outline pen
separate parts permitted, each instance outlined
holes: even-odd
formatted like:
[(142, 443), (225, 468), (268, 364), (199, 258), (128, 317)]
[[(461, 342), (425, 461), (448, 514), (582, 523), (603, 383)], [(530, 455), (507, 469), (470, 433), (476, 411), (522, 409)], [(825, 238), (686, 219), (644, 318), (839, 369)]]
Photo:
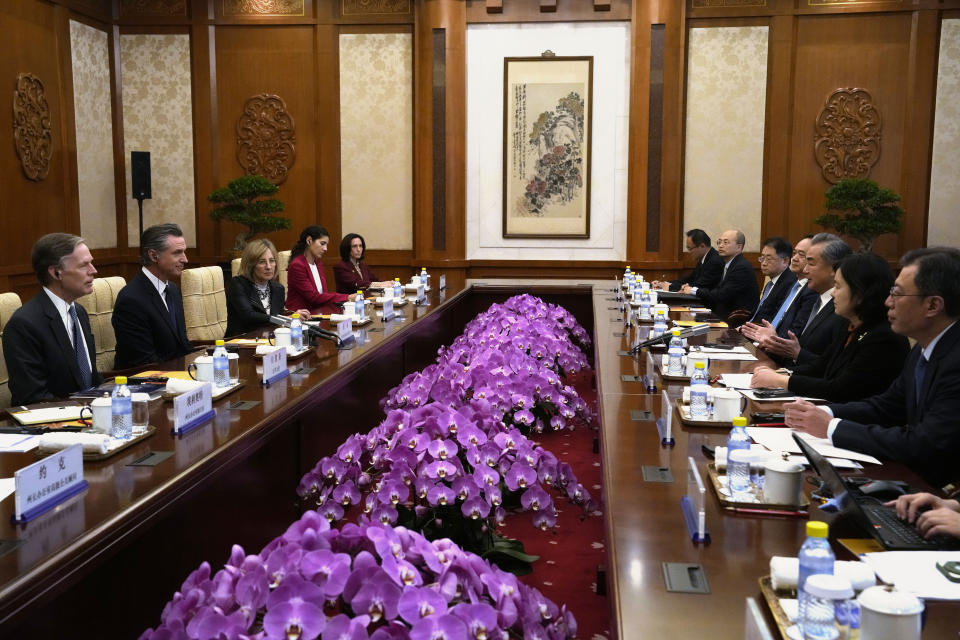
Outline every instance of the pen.
[(807, 516), (810, 514), (806, 511), (779, 510), (767, 509), (744, 508), (740, 507), (731, 507), (730, 509), (737, 513), (767, 515), (792, 516)]

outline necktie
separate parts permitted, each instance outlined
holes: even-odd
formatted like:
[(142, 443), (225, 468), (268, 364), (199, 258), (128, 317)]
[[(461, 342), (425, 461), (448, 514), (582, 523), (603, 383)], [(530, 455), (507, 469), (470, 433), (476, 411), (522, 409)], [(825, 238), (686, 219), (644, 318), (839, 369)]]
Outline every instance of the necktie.
[(925, 372), (927, 365), (927, 360), (923, 353), (921, 352), (917, 362), (914, 374), (915, 376), (915, 398), (918, 409), (921, 403)]
[(165, 287), (163, 296), (165, 301), (168, 312), (172, 325), (176, 328), (176, 320), (170, 293), (170, 288), (169, 284)]
[(818, 297), (812, 310), (807, 322), (801, 335), (806, 332), (821, 308), (822, 300)]
[(786, 298), (773, 319), (771, 323), (774, 329), (777, 329), (785, 314), (801, 289), (802, 284), (798, 281), (794, 285), (790, 293)]
[(774, 285), (772, 280), (767, 282), (764, 288), (759, 302), (757, 308), (752, 316), (749, 321), (752, 322), (754, 321), (762, 306), (764, 301), (769, 294)]
[(73, 343), (81, 378), (82, 388), (85, 389), (91, 386), (91, 369), (89, 360), (84, 345), (84, 338), (80, 329), (80, 325), (74, 304), (69, 306), (69, 313), (71, 318)]
[(729, 266), (730, 262), (726, 262), (724, 266), (723, 273), (721, 280), (721, 282), (725, 279)]

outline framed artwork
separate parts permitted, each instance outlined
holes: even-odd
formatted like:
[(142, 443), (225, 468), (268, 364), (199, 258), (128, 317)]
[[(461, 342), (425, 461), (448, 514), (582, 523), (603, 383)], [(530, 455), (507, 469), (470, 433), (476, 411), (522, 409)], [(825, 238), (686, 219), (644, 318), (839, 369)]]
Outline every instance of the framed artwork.
[(561, 57), (545, 54), (544, 57), (504, 58), (503, 238), (590, 238), (590, 167), (593, 57)]

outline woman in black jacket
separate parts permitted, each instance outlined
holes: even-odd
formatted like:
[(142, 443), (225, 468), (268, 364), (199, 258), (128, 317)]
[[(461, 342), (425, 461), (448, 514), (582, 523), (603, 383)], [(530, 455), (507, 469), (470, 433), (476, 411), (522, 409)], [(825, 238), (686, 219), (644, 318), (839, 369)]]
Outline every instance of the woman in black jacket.
[(266, 239), (255, 239), (248, 243), (242, 255), (239, 269), (240, 273), (231, 278), (226, 294), (228, 317), (226, 336), (235, 336), (270, 324), (269, 316), (282, 314), (284, 310), (285, 291), (283, 286), (277, 282), (277, 251), (272, 242)]
[(789, 375), (761, 366), (754, 369), (751, 386), (785, 388), (799, 395), (839, 402), (858, 400), (883, 392), (900, 373), (910, 348), (907, 339), (892, 332), (887, 317), (886, 301), (894, 278), (887, 262), (874, 253), (849, 255), (841, 261), (836, 273), (833, 297), (835, 313), (850, 321), (848, 331), (842, 334), (814, 361), (797, 366)]

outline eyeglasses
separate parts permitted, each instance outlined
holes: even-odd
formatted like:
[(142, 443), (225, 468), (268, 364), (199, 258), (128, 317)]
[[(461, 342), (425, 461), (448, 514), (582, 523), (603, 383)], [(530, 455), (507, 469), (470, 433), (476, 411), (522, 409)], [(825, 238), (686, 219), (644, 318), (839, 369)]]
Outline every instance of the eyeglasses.
[(913, 294), (904, 293), (894, 285), (889, 291), (889, 297), (897, 298), (900, 297), (929, 297), (928, 294), (919, 293)]
[(731, 241), (726, 239), (719, 239), (715, 242), (717, 246), (725, 246), (731, 244), (735, 244)]
[(758, 262), (763, 263), (776, 261), (779, 257), (775, 255), (773, 256), (763, 255), (762, 254), (757, 257)]

